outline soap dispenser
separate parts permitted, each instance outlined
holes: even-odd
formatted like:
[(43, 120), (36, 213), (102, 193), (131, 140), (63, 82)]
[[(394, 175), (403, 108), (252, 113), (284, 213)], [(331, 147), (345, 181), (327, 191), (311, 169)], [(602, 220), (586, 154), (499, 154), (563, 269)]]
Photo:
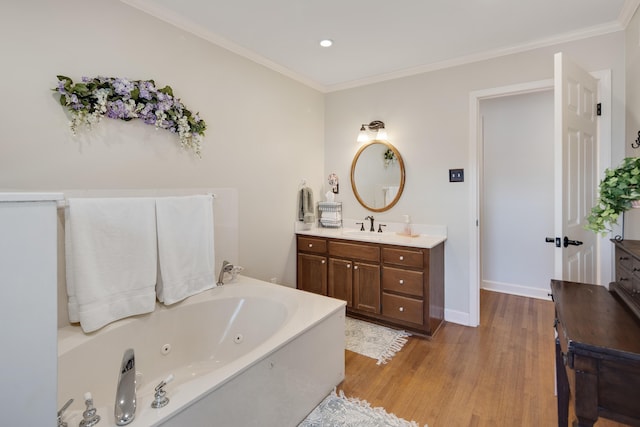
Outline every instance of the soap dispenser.
[(410, 236), (412, 236), (412, 230), (411, 219), (410, 215), (404, 215), (405, 220), (404, 223), (404, 227), (403, 234)]

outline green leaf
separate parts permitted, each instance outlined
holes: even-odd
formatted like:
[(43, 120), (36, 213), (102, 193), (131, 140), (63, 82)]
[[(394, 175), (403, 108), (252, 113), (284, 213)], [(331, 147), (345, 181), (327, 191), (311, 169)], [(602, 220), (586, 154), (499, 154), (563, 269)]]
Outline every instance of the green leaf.
[(168, 85), (161, 89), (158, 89), (158, 91), (167, 95), (171, 95), (169, 96), (173, 97), (173, 91), (171, 87)]

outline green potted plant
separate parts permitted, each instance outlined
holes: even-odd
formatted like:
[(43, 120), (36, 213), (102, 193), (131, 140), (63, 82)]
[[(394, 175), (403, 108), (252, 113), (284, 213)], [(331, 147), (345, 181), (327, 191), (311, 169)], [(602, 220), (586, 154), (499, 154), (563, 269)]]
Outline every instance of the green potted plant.
[(616, 224), (620, 214), (631, 208), (634, 201), (640, 200), (640, 157), (627, 157), (617, 168), (605, 170), (605, 175), (599, 185), (599, 196), (587, 219), (588, 223), (586, 228), (604, 236), (610, 229), (613, 224)]

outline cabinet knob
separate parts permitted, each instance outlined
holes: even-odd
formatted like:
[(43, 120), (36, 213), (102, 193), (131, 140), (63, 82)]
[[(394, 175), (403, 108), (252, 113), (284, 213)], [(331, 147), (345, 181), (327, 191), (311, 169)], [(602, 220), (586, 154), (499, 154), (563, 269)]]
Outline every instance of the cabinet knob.
[(312, 242), (311, 244), (310, 242), (308, 245), (309, 248), (312, 248), (313, 246)]
[(630, 258), (626, 256), (621, 256), (620, 255), (619, 260), (627, 260)]
[(347, 268), (351, 268), (351, 264), (347, 264), (346, 266)]
[(399, 311), (402, 312), (404, 312), (404, 307), (399, 307)]
[(322, 262), (320, 263), (325, 264), (325, 260), (324, 259), (320, 261)]
[(399, 282), (400, 285), (403, 285), (404, 284), (404, 280), (402, 279), (400, 279)]
[(404, 260), (404, 258), (405, 257), (401, 256), (399, 258), (400, 261)]
[(355, 267), (354, 265), (354, 270), (357, 270), (358, 268), (357, 264)]

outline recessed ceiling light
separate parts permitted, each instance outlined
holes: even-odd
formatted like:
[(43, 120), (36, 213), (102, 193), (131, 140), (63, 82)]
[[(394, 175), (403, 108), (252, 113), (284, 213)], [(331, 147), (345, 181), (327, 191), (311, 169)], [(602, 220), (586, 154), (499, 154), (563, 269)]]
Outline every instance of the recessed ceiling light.
[(331, 39), (325, 39), (320, 41), (320, 46), (324, 47), (328, 47), (332, 46), (333, 42)]

